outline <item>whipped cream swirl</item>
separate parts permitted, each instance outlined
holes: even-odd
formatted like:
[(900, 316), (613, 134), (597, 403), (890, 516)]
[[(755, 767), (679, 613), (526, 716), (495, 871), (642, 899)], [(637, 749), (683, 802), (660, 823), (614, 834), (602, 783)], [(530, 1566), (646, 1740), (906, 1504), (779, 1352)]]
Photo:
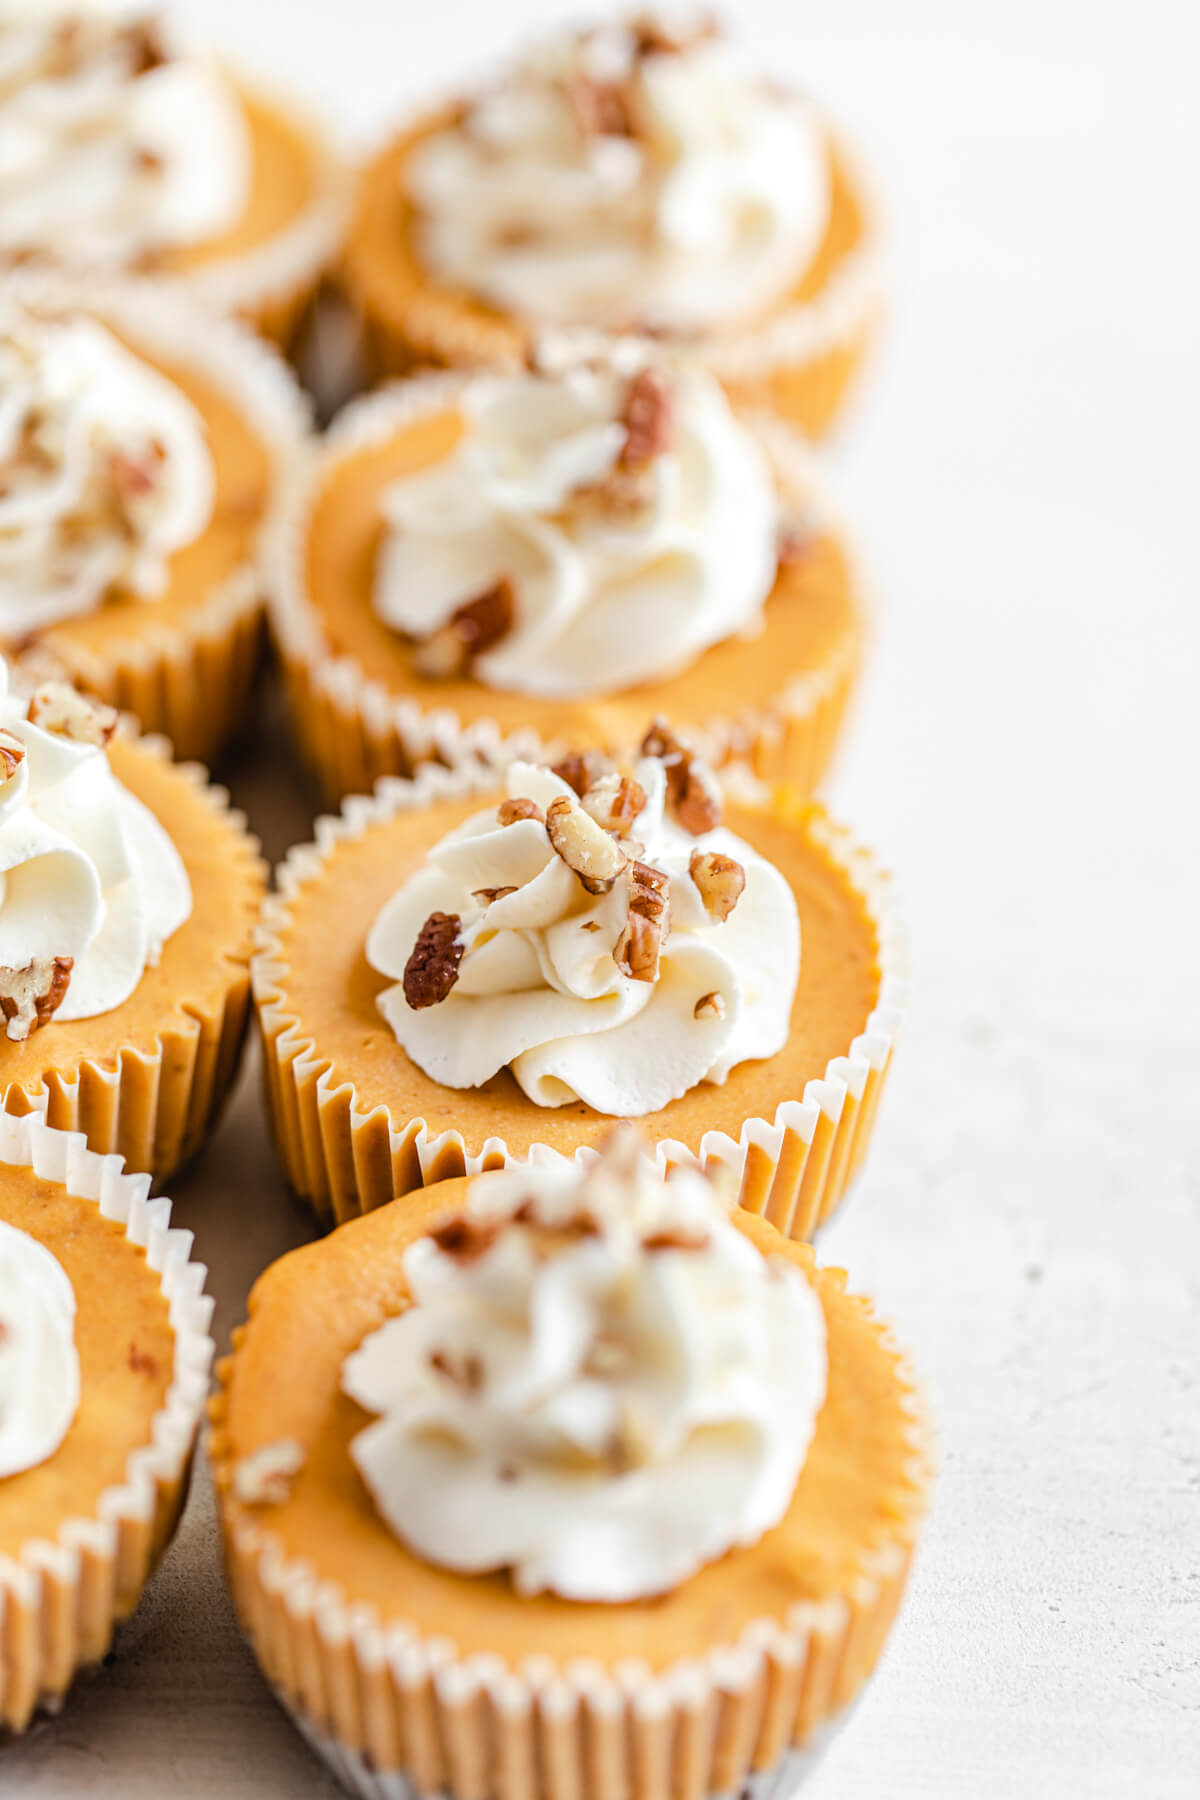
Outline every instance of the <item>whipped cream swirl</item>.
[[(649, 754), (636, 763), (631, 792), (644, 802), (618, 835), (587, 830), (586, 805), (603, 815), (616, 776), (603, 777), (580, 805), (570, 783), (546, 767), (517, 762), (507, 771), (508, 804), (487, 807), (433, 846), (421, 868), (385, 903), (366, 939), (367, 962), (396, 984), (380, 992), (378, 1006), (404, 1050), (427, 1075), (451, 1088), (476, 1088), (507, 1067), (531, 1101), (551, 1108), (579, 1100), (602, 1113), (629, 1118), (656, 1112), (702, 1082), (722, 1083), (738, 1063), (773, 1056), (787, 1040), (800, 956), (800, 928), (794, 896), (780, 871), (720, 824), (697, 835), (668, 810), (668, 766)], [(598, 890), (587, 865), (592, 854), (607, 859)], [(589, 839), (592, 849), (576, 853), (576, 838)]]
[(573, 1600), (622, 1602), (666, 1592), (733, 1547), (753, 1544), (780, 1521), (789, 1506), (825, 1397), (827, 1361), (824, 1313), (812, 1286), (792, 1263), (765, 1259), (730, 1221), (706, 1177), (690, 1171), (665, 1180), (645, 1162), (634, 1168), (624, 1148), (605, 1152), (587, 1169), (537, 1167), (483, 1176), (469, 1189), (467, 1211), (409, 1249), (404, 1270), (413, 1304), (366, 1339), (343, 1365), (343, 1387), (360, 1405), (381, 1416), (352, 1440), (351, 1454), (388, 1526), (419, 1555), (471, 1575), (508, 1567), (519, 1592), (550, 1590)]
[(417, 209), (420, 251), (434, 273), (532, 323), (697, 333), (732, 325), (775, 304), (793, 288), (812, 261), (826, 229), (831, 203), (828, 149), (811, 106), (752, 76), (710, 25), (644, 21), (609, 25), (553, 41), (470, 107), (460, 119), (418, 145), (406, 163), (407, 190)]
[(202, 419), (183, 393), (122, 345), (106, 327), (88, 316), (41, 317), (0, 299), (0, 637), (10, 641), (95, 608), (114, 592), (149, 600), (167, 589), (169, 557), (202, 534), (212, 517), (216, 479)]
[[(75, 735), (90, 706), (77, 696), (51, 688), (40, 690), (31, 704), (47, 723), (32, 722), (22, 699), (8, 691), (7, 670), (0, 661), (0, 994), (9, 1038), (21, 1039), (52, 1015), (59, 1021), (84, 1019), (109, 1012), (132, 994), (147, 967), (157, 961), (163, 945), (192, 913), (192, 894), (187, 871), (171, 839), (152, 812), (114, 777), (102, 742)], [(41, 991), (57, 975), (50, 999)]]
[(171, 249), (218, 236), (233, 226), (245, 211), (250, 189), (251, 151), (245, 119), (235, 93), (217, 71), (198, 59), (172, 56), (165, 26), (152, 6), (130, 0), (0, 0), (0, 256), (44, 256), (57, 263), (122, 268)]
[(75, 1417), (80, 1397), (80, 1367), (74, 1339), (76, 1305), (72, 1284), (58, 1259), (34, 1237), (8, 1223), (0, 1222), (0, 1479), (33, 1468), (48, 1460), (62, 1443)]
[[(659, 371), (645, 362), (645, 347), (628, 341), (597, 360), (571, 360), (545, 372), (474, 378), (461, 392), (464, 435), (445, 461), (390, 485), (380, 500), (386, 531), (376, 562), (373, 607), (389, 627), (424, 641), (416, 660), (447, 641), (451, 656), (445, 674), (469, 672), (491, 687), (556, 699), (613, 693), (686, 667), (709, 646), (755, 625), (776, 578), (779, 507), (770, 464), (750, 431), (737, 420), (716, 381), (698, 369)], [(476, 615), (503, 594), (506, 607), (492, 629)], [(475, 618), (477, 636), (455, 657), (456, 632)]]

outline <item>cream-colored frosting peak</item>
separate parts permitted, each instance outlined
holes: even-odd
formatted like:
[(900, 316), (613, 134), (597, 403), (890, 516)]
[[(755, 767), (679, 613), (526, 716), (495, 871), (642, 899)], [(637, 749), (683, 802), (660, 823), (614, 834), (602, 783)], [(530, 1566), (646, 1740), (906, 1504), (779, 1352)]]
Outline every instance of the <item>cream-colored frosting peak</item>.
[(252, 150), (239, 100), (219, 72), (200, 59), (172, 55), (169, 29), (156, 8), (134, 0), (0, 0), (0, 252), (74, 265), (124, 267), (177, 245), (200, 242), (232, 228), (246, 208)]
[(587, 1167), (529, 1168), (482, 1176), (469, 1189), (466, 1213), (411, 1247), (404, 1260), (411, 1305), (368, 1337), (343, 1365), (343, 1387), (377, 1419), (353, 1440), (350, 1452), (381, 1514), (398, 1537), (431, 1562), (469, 1575), (507, 1568), (520, 1592), (547, 1590), (580, 1601), (622, 1602), (667, 1591), (734, 1547), (754, 1543), (783, 1518), (806, 1458), (826, 1389), (825, 1316), (812, 1286), (790, 1262), (769, 1261), (735, 1228), (709, 1180), (694, 1171), (666, 1179), (618, 1145)]
[(546, 1107), (581, 1101), (603, 1113), (629, 1118), (655, 1112), (703, 1081), (721, 1083), (738, 1063), (775, 1054), (786, 1043), (800, 959), (800, 928), (794, 896), (779, 870), (720, 824), (716, 800), (699, 819), (669, 803), (669, 768), (659, 756), (645, 755), (633, 768), (631, 793), (643, 801), (620, 835), (594, 825), (587, 806), (602, 818), (617, 775), (602, 778), (580, 805), (569, 783), (546, 767), (516, 762), (507, 773), (507, 804), (485, 808), (432, 847), (425, 862), (384, 905), (367, 936), (366, 955), (371, 966), (392, 980), (377, 1001), (397, 1040), (426, 1074), (452, 1088), (475, 1087), (507, 1067), (530, 1099)]
[(169, 835), (149, 809), (114, 778), (103, 741), (71, 733), (73, 718), (88, 703), (43, 689), (42, 724), (30, 720), (25, 699), (7, 691), (7, 669), (0, 660), (0, 994), (10, 1039), (23, 1038), (51, 1015), (61, 1021), (88, 1018), (111, 1011), (129, 997), (166, 942), (192, 913), (192, 892), (186, 869)]
[(169, 557), (202, 534), (212, 515), (216, 480), (202, 420), (183, 393), (119, 342), (104, 325), (87, 316), (42, 317), (0, 298), (0, 636), (13, 641), (59, 620), (95, 609), (112, 592), (149, 599), (159, 596), (167, 585)]
[(71, 1283), (61, 1264), (48, 1249), (30, 1235), (5, 1222), (0, 1222), (0, 1479), (31, 1469), (50, 1459), (65, 1437), (77, 1412), (80, 1394), (80, 1367), (74, 1339), (76, 1303)]
[(748, 73), (730, 45), (703, 24), (614, 23), (554, 40), (412, 153), (406, 168), (407, 188), (418, 209), (421, 251), (434, 272), (532, 323), (697, 332), (729, 326), (779, 302), (797, 283), (818, 250), (830, 211), (829, 156), (824, 134), (810, 105)]
[[(557, 699), (614, 693), (685, 668), (708, 647), (756, 624), (776, 578), (779, 508), (771, 467), (754, 436), (734, 415), (717, 382), (699, 369), (660, 369), (646, 361), (647, 347), (630, 341), (591, 361), (584, 356), (543, 372), (473, 378), (457, 402), (466, 426), (462, 438), (444, 461), (392, 484), (381, 498), (385, 534), (375, 568), (374, 609), (389, 626), (423, 643), (447, 636), (455, 674), (454, 628), (482, 598), (484, 634), (470, 650), (471, 675), (492, 687)], [(488, 597), (505, 596), (504, 611), (487, 625)]]

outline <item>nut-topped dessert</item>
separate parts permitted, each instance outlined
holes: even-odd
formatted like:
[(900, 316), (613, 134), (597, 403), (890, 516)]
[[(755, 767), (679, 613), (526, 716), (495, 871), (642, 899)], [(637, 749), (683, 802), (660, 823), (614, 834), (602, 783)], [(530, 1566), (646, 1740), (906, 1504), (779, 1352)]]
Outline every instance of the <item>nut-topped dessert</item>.
[(661, 720), (626, 767), (591, 752), (574, 752), (555, 765), (513, 762), (497, 795), (486, 771), (430, 771), (415, 784), (383, 783), (374, 801), (351, 800), (340, 821), (325, 821), (317, 846), (292, 853), (280, 872), (280, 895), (266, 902), (254, 970), (275, 1133), (291, 1182), (328, 1219), (344, 1217), (454, 1173), (551, 1152), (567, 1158), (596, 1144), (609, 1117), (641, 1118), (665, 1162), (725, 1163), (735, 1172), (740, 1202), (803, 1237), (832, 1209), (863, 1154), (902, 999), (902, 954), (881, 878), (819, 811), (756, 786), (728, 801), (708, 766)]
[(828, 758), (860, 655), (863, 618), (847, 553), (825, 515), (809, 461), (774, 423), (738, 418), (713, 377), (645, 341), (558, 333), (539, 340), (529, 367), (515, 373), (421, 377), (348, 408), (293, 495), (280, 541), (273, 614), (299, 740), (331, 794), (368, 790), (380, 773), (410, 774), (425, 761), (490, 760), (572, 745), (632, 751), (647, 715), (664, 710), (689, 729), (715, 761), (736, 753), (766, 774), (811, 787)]
[(237, 82), (224, 69), (182, 45), (174, 19), (146, 0), (4, 0), (0, 4), (0, 126), (7, 152), (0, 173), (0, 265), (44, 264), (74, 271), (141, 274), (244, 318), (280, 341), (288, 337), (339, 243), (344, 207), (343, 172), (314, 123)]
[(6, 665), (0, 665), (0, 1109), (15, 1116), (43, 1110), (51, 1125), (83, 1132), (93, 1150), (119, 1152), (131, 1166), (163, 1179), (201, 1147), (236, 1073), (247, 1017), (249, 936), (263, 884), (257, 846), (221, 791), (205, 786), (202, 771), (172, 765), (161, 743), (139, 739), (115, 712), (54, 681), (28, 692), (8, 691)]
[(210, 759), (246, 719), (263, 637), (262, 549), (286, 471), (306, 434), (306, 410), (282, 362), (241, 329), (141, 288), (82, 287), (30, 276), (13, 276), (0, 294), (0, 650), (29, 653), (103, 700), (135, 713), (144, 729), (166, 731), (180, 756)]
[(730, 1210), (721, 1182), (694, 1169), (663, 1178), (627, 1131), (585, 1161), (494, 1172), (441, 1184), (404, 1207), (388, 1206), (281, 1260), (258, 1281), (213, 1406), (210, 1444), (235, 1604), (265, 1672), (310, 1739), (357, 1794), (386, 1796), (404, 1782), (421, 1792), (567, 1796), (586, 1765), (595, 1794), (615, 1800), (651, 1769), (664, 1796), (771, 1791), (797, 1777), (872, 1670), (899, 1602), (927, 1496), (926, 1431), (905, 1365), (866, 1302), (763, 1220)]
[(203, 1294), (205, 1269), (190, 1259), (192, 1233), (170, 1228), (170, 1203), (148, 1198), (149, 1181), (84, 1148), (76, 1136), (49, 1128), (40, 1118), (0, 1115), (0, 1600), (5, 1626), (0, 1659), (0, 1726), (8, 1733), (25, 1730), (39, 1706), (57, 1710), (78, 1670), (107, 1658), (115, 1626), (132, 1612), (173, 1533), (186, 1493), (191, 1454), (208, 1390), (212, 1301)]
[(550, 37), (481, 91), (410, 126), (387, 144), (363, 174), (345, 257), (346, 280), (367, 321), (370, 353), (377, 370), (401, 374), (414, 364), (513, 367), (547, 326), (647, 333), (689, 347), (738, 397), (765, 404), (812, 436), (830, 425), (871, 330), (878, 299), (863, 200), (827, 121), (811, 100), (748, 67), (710, 13), (677, 7), (612, 19)]

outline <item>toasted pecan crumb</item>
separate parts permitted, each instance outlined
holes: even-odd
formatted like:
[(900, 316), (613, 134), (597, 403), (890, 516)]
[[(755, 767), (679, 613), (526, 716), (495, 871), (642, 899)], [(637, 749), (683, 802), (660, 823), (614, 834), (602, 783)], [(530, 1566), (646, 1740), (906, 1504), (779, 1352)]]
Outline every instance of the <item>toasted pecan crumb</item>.
[(690, 1232), (680, 1226), (661, 1230), (646, 1237), (643, 1241), (643, 1246), (647, 1251), (656, 1252), (671, 1250), (700, 1251), (709, 1247), (710, 1239), (709, 1234), (702, 1232)]
[(630, 25), (635, 57), (641, 58), (652, 55), (681, 54), (720, 35), (720, 27), (715, 15), (707, 12), (699, 14), (692, 20), (672, 22), (649, 11), (635, 18)]
[(674, 435), (674, 407), (671, 387), (663, 374), (652, 367), (644, 367), (631, 379), (620, 420), (626, 431), (626, 440), (618, 460), (620, 469), (643, 469), (670, 450)]
[(641, 747), (642, 756), (654, 757), (662, 761), (666, 778), (666, 803), (677, 820), (691, 835), (699, 836), (719, 827), (723, 813), (723, 799), (720, 787), (711, 771), (701, 758), (678, 738), (662, 718), (654, 721), (644, 737)]
[(613, 762), (603, 753), (596, 750), (570, 751), (566, 756), (552, 766), (551, 772), (573, 789), (580, 798), (613, 770)]
[(580, 135), (586, 139), (597, 137), (626, 137), (634, 135), (631, 111), (622, 84), (597, 79), (581, 73), (571, 77), (566, 83), (566, 97)]
[(455, 984), (464, 950), (461, 934), (461, 917), (439, 911), (431, 914), (422, 927), (403, 974), (403, 990), (408, 1005), (416, 1011), (443, 1002)]
[(653, 983), (658, 977), (661, 948), (667, 934), (668, 922), (669, 879), (667, 875), (643, 862), (635, 861), (629, 865), (629, 894), (625, 926), (613, 951), (614, 961), (631, 979)]
[(14, 733), (6, 729), (0, 728), (0, 781), (8, 781), (14, 774), (26, 758), (26, 748), (23, 741)]
[(619, 837), (627, 836), (637, 818), (647, 805), (647, 795), (641, 785), (632, 777), (614, 772), (602, 777), (584, 792), (582, 800), (585, 810), (604, 830), (615, 833)]
[(30, 722), (44, 730), (76, 742), (102, 747), (108, 743), (116, 729), (119, 715), (114, 708), (86, 697), (65, 682), (47, 681), (37, 688), (30, 699), (27, 715)]
[(498, 823), (505, 828), (521, 820), (532, 819), (540, 823), (545, 822), (541, 808), (529, 798), (505, 798), (498, 807)]
[(486, 887), (473, 891), (472, 897), (477, 901), (486, 906), (506, 897), (517, 891), (517, 887), (513, 885), (508, 886)]
[(697, 1020), (710, 1019), (723, 1020), (727, 1012), (726, 1002), (719, 991), (712, 991), (700, 997), (695, 1004), (693, 1016)]
[(481, 1222), (461, 1213), (446, 1220), (431, 1231), (430, 1236), (439, 1251), (464, 1266), (476, 1261), (490, 1249), (499, 1235), (500, 1225), (498, 1221)]
[(587, 893), (597, 895), (609, 891), (625, 866), (626, 858), (611, 836), (596, 823), (576, 799), (559, 795), (547, 808), (546, 827), (551, 846), (577, 878)]
[(482, 1360), (476, 1353), (468, 1352), (459, 1358), (439, 1349), (435, 1349), (429, 1355), (428, 1360), (431, 1367), (446, 1379), (470, 1393), (477, 1392), (484, 1383), (484, 1366)]
[(12, 1041), (21, 1042), (47, 1023), (61, 1004), (68, 990), (74, 958), (69, 956), (58, 956), (50, 958), (35, 958), (22, 967), (0, 967), (0, 1012), (7, 1023), (6, 1035)]
[(447, 620), (417, 647), (412, 661), (417, 672), (429, 679), (448, 680), (464, 675), (476, 659), (492, 648), (510, 633), (515, 617), (515, 593), (512, 582), (506, 578), (473, 599), (460, 605)]
[(722, 924), (732, 913), (745, 888), (745, 873), (742, 865), (733, 858), (718, 852), (704, 852), (698, 849), (692, 852), (689, 864), (689, 872), (711, 921)]

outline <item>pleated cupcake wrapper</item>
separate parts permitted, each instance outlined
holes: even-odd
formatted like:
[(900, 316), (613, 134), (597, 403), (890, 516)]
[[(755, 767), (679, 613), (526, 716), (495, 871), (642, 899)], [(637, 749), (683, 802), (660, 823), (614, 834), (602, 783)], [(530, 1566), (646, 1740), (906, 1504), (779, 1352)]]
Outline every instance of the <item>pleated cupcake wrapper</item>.
[[(282, 942), (293, 901), (307, 884), (323, 879), (330, 855), (343, 840), (359, 838), (376, 824), (447, 799), (496, 793), (495, 773), (468, 767), (455, 770), (428, 768), (414, 782), (382, 781), (373, 798), (351, 797), (338, 816), (318, 819), (315, 844), (293, 848), (278, 871), (278, 892), (265, 898), (256, 937), (251, 979), (261, 1028), (268, 1109), (278, 1150), (290, 1183), (326, 1225), (340, 1223), (420, 1187), (521, 1161), (498, 1136), (472, 1147), (454, 1127), (435, 1132), (423, 1118), (394, 1117), (386, 1104), (363, 1110), (352, 1083), (341, 1076), (288, 1003), (289, 968)], [(908, 993), (907, 939), (892, 902), (890, 880), (847, 832), (817, 808), (796, 806), (796, 824), (829, 854), (863, 902), (875, 928), (879, 974), (878, 999), (862, 1031), (797, 1098), (782, 1101), (771, 1118), (749, 1118), (736, 1138), (718, 1130), (704, 1133), (696, 1153), (680, 1142), (661, 1138), (654, 1147), (659, 1167), (727, 1167), (737, 1181), (739, 1205), (764, 1216), (785, 1235), (805, 1240), (832, 1214), (866, 1153)], [(745, 776), (728, 787), (740, 798), (762, 798), (762, 785)], [(528, 1161), (561, 1161), (563, 1154), (547, 1145), (534, 1145)], [(453, 1114), (453, 1090), (447, 1090), (447, 1112)]]
[(232, 1357), (219, 1364), (209, 1443), (221, 1507), (227, 1571), (238, 1616), (265, 1675), (313, 1745), (350, 1790), (369, 1800), (415, 1800), (418, 1795), (470, 1800), (704, 1800), (706, 1796), (741, 1795), (750, 1781), (752, 1800), (786, 1796), (812, 1759), (824, 1735), (854, 1701), (879, 1658), (903, 1594), (934, 1462), (925, 1406), (903, 1355), (882, 1325), (879, 1337), (894, 1356), (909, 1445), (904, 1487), (889, 1499), (887, 1540), (863, 1554), (854, 1577), (831, 1599), (792, 1606), (784, 1619), (756, 1619), (730, 1644), (708, 1648), (657, 1671), (633, 1656), (609, 1667), (585, 1656), (559, 1665), (540, 1655), (512, 1665), (495, 1654), (462, 1655), (452, 1641), (381, 1620), (372, 1604), (355, 1604), (308, 1561), (288, 1554), (278, 1537), (232, 1502), (225, 1426)]
[(322, 281), (338, 260), (347, 225), (352, 191), (350, 164), (340, 147), (333, 141), (326, 123), (290, 96), (277, 92), (256, 75), (245, 78), (235, 69), (231, 73), (234, 85), (301, 129), (320, 162), (319, 188), (305, 209), (287, 227), (250, 249), (166, 279), (162, 285), (195, 298), (215, 312), (236, 317), (282, 349), (289, 350)]
[[(38, 1117), (60, 1132), (78, 1133), (95, 1152), (121, 1157), (130, 1169), (147, 1173), (160, 1184), (195, 1156), (210, 1134), (237, 1073), (250, 1015), (249, 957), (252, 919), (248, 914), (241, 942), (229, 946), (230, 965), (223, 994), (208, 1007), (182, 998), (176, 1010), (185, 1015), (147, 1042), (123, 1045), (114, 1058), (84, 1059), (72, 1068), (54, 1069), (32, 1084), (11, 1083), (0, 1097), (0, 1118)], [(245, 815), (230, 808), (227, 791), (209, 784), (205, 770), (197, 765), (173, 765), (176, 776), (228, 826), (227, 868), (237, 860), (262, 867), (257, 840), (247, 833)], [(139, 738), (138, 751), (170, 763), (170, 746), (160, 738)], [(125, 719), (121, 728), (126, 735), (137, 736), (132, 722)]]
[[(293, 726), (306, 760), (315, 769), (330, 800), (370, 791), (381, 776), (410, 777), (430, 762), (452, 767), (474, 762), (498, 769), (516, 756), (552, 760), (570, 746), (563, 740), (543, 740), (532, 727), (507, 734), (488, 716), (463, 723), (450, 709), (395, 695), (351, 656), (330, 654), (319, 615), (308, 597), (305, 548), (314, 499), (329, 469), (454, 404), (473, 377), (465, 372), (419, 376), (352, 404), (297, 466), (273, 536), (270, 554), (271, 623), (285, 678)], [(672, 723), (718, 766), (733, 757), (746, 761), (765, 780), (786, 780), (811, 792), (829, 762), (861, 658), (864, 620), (858, 619), (822, 667), (791, 678), (783, 671), (779, 692), (770, 704), (699, 719), (673, 716)], [(784, 505), (809, 529), (820, 528), (831, 516), (831, 506), (812, 459), (802, 460), (798, 444), (786, 453), (780, 428), (760, 412), (746, 416), (746, 424), (765, 438), (783, 486)]]
[[(166, 734), (180, 759), (209, 761), (246, 720), (264, 643), (264, 552), (275, 526), (270, 512), (263, 524), (258, 552), (182, 618), (166, 619), (146, 600), (127, 634), (96, 649), (71, 642), (70, 622), (48, 627), (36, 650), (60, 666), (65, 677), (110, 704), (135, 715), (145, 730)], [(233, 405), (267, 446), (276, 466), (276, 497), (282, 500), (290, 468), (310, 433), (309, 409), (288, 369), (274, 352), (237, 323), (210, 314), (184, 293), (153, 282), (82, 283), (39, 272), (20, 272), (6, 279), (6, 289), (19, 303), (52, 311), (79, 311), (110, 323), (134, 345), (207, 379)]]
[(169, 1305), (174, 1341), (174, 1377), (146, 1444), (130, 1453), (122, 1482), (103, 1491), (93, 1512), (64, 1520), (52, 1538), (27, 1541), (16, 1557), (0, 1557), (0, 1726), (23, 1730), (37, 1706), (57, 1706), (79, 1667), (99, 1661), (108, 1649), (115, 1624), (130, 1613), (170, 1538), (183, 1501), (191, 1453), (206, 1400), (213, 1347), (210, 1330), (213, 1301), (203, 1293), (206, 1267), (191, 1259), (193, 1233), (170, 1227), (170, 1201), (148, 1198), (149, 1177), (124, 1173), (119, 1158), (92, 1153), (78, 1134), (51, 1130), (40, 1118), (0, 1116), (0, 1163), (29, 1168), (38, 1177), (63, 1184), (71, 1195), (96, 1204), (102, 1215), (121, 1224), (129, 1241), (142, 1248)]

